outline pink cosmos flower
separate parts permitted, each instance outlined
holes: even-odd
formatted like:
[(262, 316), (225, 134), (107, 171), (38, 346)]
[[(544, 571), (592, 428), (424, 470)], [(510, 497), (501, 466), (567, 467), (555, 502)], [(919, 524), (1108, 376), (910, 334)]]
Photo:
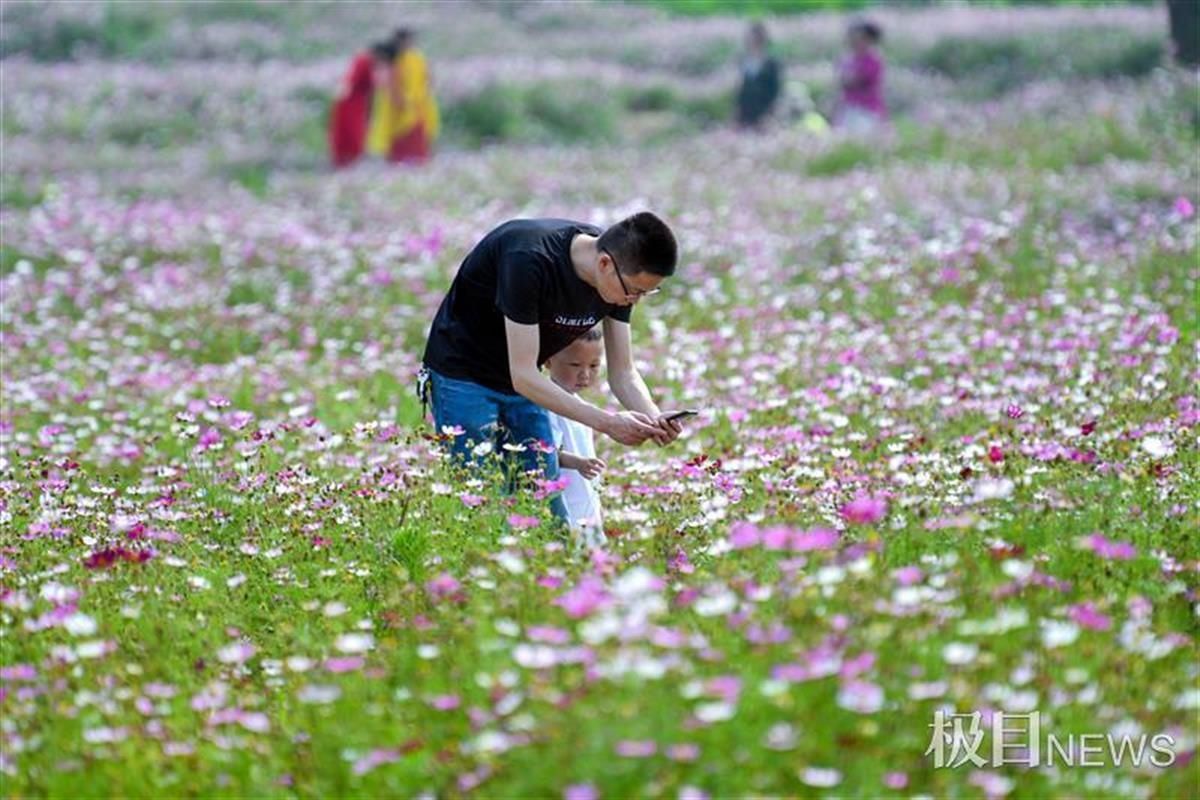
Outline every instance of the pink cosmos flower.
[(1024, 415), (1024, 411), (1018, 404), (1009, 404), (1005, 409), (1005, 414), (1011, 419), (1019, 419)]
[(33, 665), (24, 663), (0, 668), (0, 682), (17, 681), (32, 681), (36, 679), (37, 675), (37, 670)]
[(429, 703), (433, 708), (444, 711), (453, 710), (459, 708), (461, 704), (460, 696), (451, 694), (449, 695), (437, 695), (430, 699)]
[(461, 588), (461, 584), (452, 576), (448, 573), (445, 572), (427, 582), (426, 589), (429, 594), (436, 598), (440, 598), (451, 597), (458, 593)]
[(843, 684), (838, 694), (837, 702), (840, 707), (862, 714), (876, 713), (884, 706), (884, 693), (882, 688), (870, 682), (854, 680)]
[(207, 450), (219, 442), (222, 438), (220, 432), (214, 427), (209, 427), (205, 428), (198, 438), (197, 442), (196, 451), (202, 451)]
[(837, 531), (826, 528), (815, 528), (807, 530), (792, 530), (789, 540), (789, 549), (793, 552), (803, 552), (829, 549), (837, 546), (840, 537)]
[(762, 531), (762, 545), (765, 549), (772, 550), (783, 550), (787, 545), (791, 535), (791, 530), (783, 526), (772, 526)]
[(397, 761), (403, 756), (398, 749), (374, 749), (356, 761), (352, 767), (353, 775), (360, 776), (366, 774), (379, 766)]
[(594, 576), (589, 575), (584, 577), (576, 586), (569, 590), (554, 601), (555, 605), (560, 606), (570, 617), (578, 619), (589, 615), (610, 602), (609, 596), (603, 582)]
[(238, 410), (228, 414), (225, 419), (225, 423), (233, 430), (241, 430), (254, 419), (254, 415), (250, 412)]
[(534, 498), (538, 500), (542, 500), (552, 495), (565, 490), (569, 482), (569, 477), (561, 477), (560, 479), (552, 480), (536, 479), (537, 488), (534, 493)]
[(709, 694), (720, 698), (728, 703), (736, 703), (742, 690), (742, 679), (735, 675), (724, 675), (711, 678), (705, 683), (705, 692)]
[(1071, 607), (1068, 612), (1071, 619), (1082, 627), (1092, 630), (1109, 630), (1113, 624), (1111, 618), (1097, 609), (1093, 603), (1085, 602)]
[(535, 528), (540, 524), (540, 518), (533, 516), (527, 516), (516, 514), (511, 514), (507, 520), (508, 524), (513, 528), (519, 530)]
[(888, 508), (886, 500), (881, 497), (861, 494), (853, 500), (842, 507), (841, 515), (844, 520), (853, 524), (873, 524), (878, 522), (886, 516)]
[(617, 755), (629, 758), (647, 758), (653, 756), (657, 751), (657, 744), (652, 740), (623, 740), (617, 742), (614, 749)]
[(560, 645), (567, 644), (570, 640), (571, 635), (569, 631), (562, 628), (547, 626), (539, 626), (535, 625), (528, 628), (526, 633), (530, 641)]
[(1194, 215), (1195, 211), (1193, 203), (1185, 196), (1179, 196), (1175, 201), (1173, 206), (1174, 210), (1181, 218), (1188, 219)]
[(700, 752), (699, 746), (693, 743), (682, 743), (673, 745), (667, 748), (666, 753), (667, 757), (672, 760), (678, 762), (694, 762), (699, 758)]
[(731, 527), (730, 534), (730, 542), (733, 549), (747, 549), (755, 546), (759, 544), (761, 540), (761, 535), (757, 526), (747, 522), (738, 522)]
[(1099, 533), (1095, 533), (1083, 539), (1081, 543), (1082, 548), (1093, 552), (1102, 558), (1114, 560), (1129, 560), (1134, 558), (1137, 553), (1136, 548), (1130, 543), (1109, 540)]
[(595, 786), (589, 783), (575, 784), (567, 786), (564, 790), (563, 796), (564, 800), (599, 800), (600, 795)]
[(690, 574), (694, 571), (694, 567), (691, 563), (685, 550), (681, 547), (677, 547), (674, 553), (669, 557), (667, 567), (669, 571), (682, 574)]
[(468, 507), (473, 508), (480, 506), (486, 501), (486, 497), (465, 492), (458, 495), (461, 502)]
[(867, 651), (855, 657), (844, 661), (839, 671), (839, 676), (845, 680), (849, 680), (867, 672), (875, 665), (876, 657), (873, 652)]

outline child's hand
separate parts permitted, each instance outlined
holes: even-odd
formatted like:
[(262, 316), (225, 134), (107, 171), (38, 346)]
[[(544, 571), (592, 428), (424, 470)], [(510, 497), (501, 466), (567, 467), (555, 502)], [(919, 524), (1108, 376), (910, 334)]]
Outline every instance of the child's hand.
[(595, 479), (601, 475), (606, 468), (606, 464), (602, 459), (596, 458), (584, 459), (582, 464), (578, 471), (582, 476), (589, 480)]

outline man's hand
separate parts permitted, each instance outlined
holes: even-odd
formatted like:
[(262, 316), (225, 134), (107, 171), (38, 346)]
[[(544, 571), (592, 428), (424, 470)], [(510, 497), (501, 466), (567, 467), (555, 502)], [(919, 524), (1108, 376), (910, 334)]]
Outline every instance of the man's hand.
[(671, 443), (682, 433), (682, 426), (679, 420), (675, 420), (667, 419), (666, 415), (659, 415), (656, 419), (652, 419), (651, 422), (657, 429), (656, 435), (652, 437), (656, 443), (661, 447)]
[(600, 476), (606, 468), (606, 464), (601, 458), (592, 458), (588, 459), (582, 459), (582, 463), (577, 470), (584, 478), (591, 480)]
[(648, 416), (636, 412), (622, 412), (608, 415), (605, 426), (601, 432), (623, 445), (632, 446), (638, 446), (648, 439), (658, 437), (662, 432)]

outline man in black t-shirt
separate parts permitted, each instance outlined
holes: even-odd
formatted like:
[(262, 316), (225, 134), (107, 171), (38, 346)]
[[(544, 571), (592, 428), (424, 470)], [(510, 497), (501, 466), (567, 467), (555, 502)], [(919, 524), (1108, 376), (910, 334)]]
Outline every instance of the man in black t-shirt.
[[(588, 224), (558, 219), (512, 220), (493, 230), (466, 256), (433, 321), (423, 360), (429, 372), (434, 420), (439, 430), (456, 434), (452, 451), (468, 461), (507, 443), (526, 445), (521, 455), (527, 468), (535, 468), (540, 455), (547, 478), (556, 478), (559, 471), (546, 409), (577, 421), (626, 445), (639, 445), (649, 438), (664, 446), (681, 433), (680, 423), (664, 419), (634, 364), (629, 322), (632, 308), (675, 271), (678, 246), (667, 224), (650, 212), (640, 212), (603, 230)], [(559, 388), (539, 370), (544, 362), (598, 323), (602, 323), (607, 354), (609, 386), (626, 411), (609, 413)], [(552, 507), (562, 516), (561, 500)]]

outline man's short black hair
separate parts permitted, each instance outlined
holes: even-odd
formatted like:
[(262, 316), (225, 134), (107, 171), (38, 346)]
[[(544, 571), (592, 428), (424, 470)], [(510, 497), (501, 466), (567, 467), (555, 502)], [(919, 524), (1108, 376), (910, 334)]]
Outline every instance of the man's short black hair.
[(647, 210), (632, 215), (608, 227), (599, 237), (597, 249), (610, 253), (624, 275), (634, 275), (645, 272), (664, 277), (673, 275), (677, 264), (678, 252), (675, 236), (665, 222)]

